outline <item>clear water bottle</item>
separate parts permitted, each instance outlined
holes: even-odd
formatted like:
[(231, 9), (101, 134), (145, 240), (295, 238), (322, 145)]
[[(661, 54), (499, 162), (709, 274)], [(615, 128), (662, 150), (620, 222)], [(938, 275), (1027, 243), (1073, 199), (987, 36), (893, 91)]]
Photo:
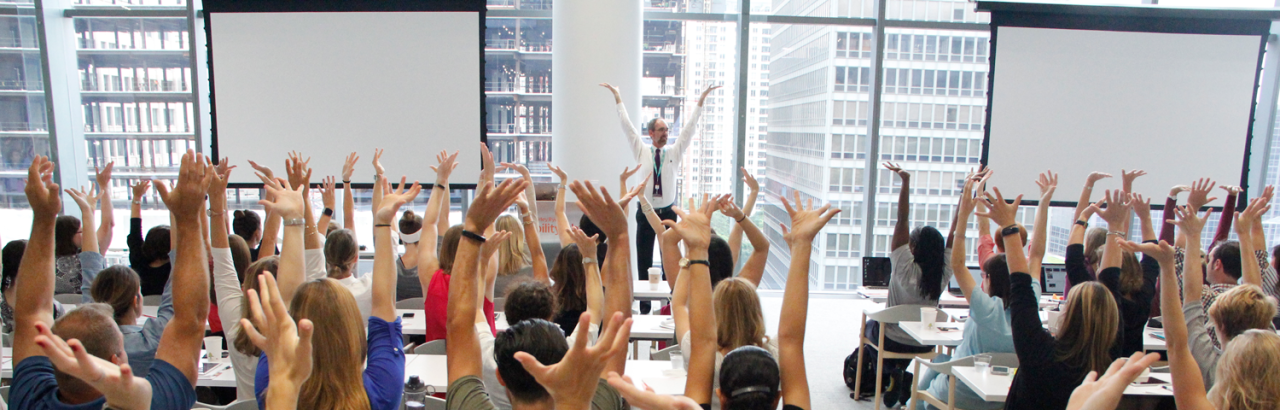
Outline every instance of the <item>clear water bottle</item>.
[(417, 375), (412, 375), (404, 386), (404, 390), (401, 410), (423, 410), (425, 407), (425, 403), (428, 392), (427, 386), (423, 383)]

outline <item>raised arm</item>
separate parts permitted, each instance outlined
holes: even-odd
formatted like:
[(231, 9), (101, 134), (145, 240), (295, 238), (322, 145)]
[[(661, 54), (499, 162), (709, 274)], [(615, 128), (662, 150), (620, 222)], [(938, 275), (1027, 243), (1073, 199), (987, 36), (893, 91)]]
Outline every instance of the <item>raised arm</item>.
[[(549, 273), (545, 254), (542, 248), (538, 230), (537, 220), (537, 216), (532, 209), (532, 205), (525, 195), (521, 195), (516, 203), (520, 210), (523, 227), (524, 238), (518, 238), (525, 241), (530, 254), (532, 272), (534, 279), (544, 283), (550, 286)], [(598, 314), (592, 318), (602, 317)], [(531, 185), (533, 181), (526, 179)]]
[[(587, 311), (591, 314), (592, 322), (598, 326), (605, 316), (603, 312), (604, 294), (600, 269), (600, 261), (595, 261), (594, 257), (586, 256), (583, 262), (585, 273), (585, 287)], [(573, 227), (570, 232), (582, 255), (596, 255), (598, 233), (589, 237), (577, 227)], [(592, 259), (591, 263), (585, 260)]]
[(441, 234), (437, 230), (437, 218), (448, 218), (441, 214), (441, 203), (448, 203), (448, 190), (449, 178), (452, 172), (457, 166), (456, 158), (459, 152), (455, 151), (452, 155), (443, 150), (437, 155), (438, 165), (430, 167), (437, 175), (436, 180), (429, 197), (427, 206), (423, 216), (422, 229), (418, 245), (420, 267), (418, 276), (422, 289), (428, 289), (431, 279), (439, 268), (439, 262), (437, 248), (437, 237)]
[(539, 213), (538, 214), (535, 185), (530, 173), (527, 167), (523, 165), (514, 163), (501, 163), (502, 167), (517, 171), (528, 183), (525, 193), (526, 200), (528, 205), (528, 212), (526, 213), (533, 215), (535, 222)]
[[(678, 275), (668, 275), (669, 278), (674, 276), (676, 278), (672, 296), (671, 305), (672, 316), (675, 327), (675, 334), (678, 339), (682, 339), (684, 334), (690, 331), (691, 327), (689, 309), (689, 297), (690, 287), (689, 268), (685, 267), (678, 267), (674, 270), (678, 271)], [(679, 237), (673, 231), (672, 235)], [(680, 251), (677, 247), (676, 252)]]
[(901, 246), (908, 244), (910, 239), (910, 173), (904, 170), (896, 164), (886, 162), (883, 164), (886, 168), (895, 173), (901, 178), (901, 183), (900, 192), (897, 209), (897, 217), (891, 243), (891, 249), (896, 249)]
[[(602, 187), (598, 190), (589, 182), (574, 181), (571, 188), (578, 199), (577, 204), (613, 243), (624, 244), (630, 243), (627, 218), (620, 204)], [(601, 274), (606, 293), (604, 303), (604, 315), (609, 318), (620, 313), (624, 320), (631, 317), (632, 296), (631, 255), (629, 246), (616, 246), (607, 251)], [(609, 371), (625, 374), (626, 357), (621, 356), (611, 358), (600, 377), (606, 377)], [(623, 203), (628, 199), (624, 196)]]
[[(753, 211), (755, 203), (759, 193), (759, 184), (751, 174), (744, 167), (740, 169), (743, 176), (743, 181), (746, 185), (748, 189), (748, 195), (745, 203), (742, 209), (742, 213), (749, 218)], [(743, 231), (743, 227), (738, 224), (734, 224), (731, 228), (729, 236), (727, 240), (735, 266), (739, 260)]]
[(569, 234), (569, 230), (571, 225), (566, 215), (566, 207), (565, 203), (566, 189), (568, 182), (565, 172), (558, 167), (548, 164), (550, 170), (557, 175), (560, 182), (557, 190), (555, 204), (555, 209), (557, 229), (557, 234), (560, 239), (560, 244), (562, 248), (573, 242)]
[(104, 254), (108, 251), (113, 239), (115, 225), (114, 214), (114, 208), (111, 193), (111, 179), (114, 166), (114, 162), (108, 162), (105, 168), (98, 170), (95, 165), (96, 175), (96, 181), (98, 186), (99, 194), (98, 198), (100, 202), (99, 206), (101, 214), (101, 221), (96, 232), (98, 244), (98, 249)]
[(171, 192), (164, 184), (157, 184), (162, 199), (177, 223), (173, 231), (176, 253), (170, 280), (173, 291), (173, 316), (164, 330), (155, 355), (156, 359), (165, 361), (179, 369), (194, 387), (198, 374), (198, 362), (209, 311), (209, 282), (208, 259), (199, 229), (189, 229), (199, 225), (200, 211), (215, 171), (207, 158), (189, 149), (182, 159), (178, 181)]
[(1252, 284), (1263, 288), (1262, 269), (1256, 261), (1256, 242), (1253, 236), (1257, 225), (1261, 225), (1261, 219), (1271, 208), (1265, 197), (1253, 198), (1243, 212), (1235, 212), (1236, 224), (1236, 230), (1239, 237), (1241, 260), (1242, 279), (1244, 284)]
[[(1094, 209), (1108, 224), (1107, 239), (1099, 266), (1099, 271), (1111, 267), (1119, 268), (1124, 260), (1117, 241), (1125, 238), (1125, 232), (1119, 229), (1126, 224), (1129, 218), (1130, 200), (1125, 192), (1108, 190), (1106, 194), (1107, 208), (1102, 210)], [(1091, 205), (1091, 208), (1096, 208), (1096, 205)]]
[[(740, 272), (739, 276), (751, 282), (758, 287), (763, 275), (769, 251), (769, 243), (763, 234), (737, 205), (732, 201), (732, 197), (726, 195), (720, 198), (718, 206), (722, 213), (735, 221), (733, 229), (745, 231), (753, 249), (752, 253)], [(735, 245), (730, 245), (732, 249)]]
[[(85, 232), (95, 232), (94, 209), (94, 204), (98, 202), (97, 197), (93, 193), (92, 188), (87, 189), (81, 188), (80, 190), (70, 189), (64, 190), (72, 198), (78, 206), (81, 212), (82, 230)], [(98, 253), (99, 251), (97, 236), (92, 234), (88, 235), (82, 235), (81, 252)]]
[[(953, 243), (950, 264), (954, 273), (954, 277), (966, 300), (970, 299), (973, 290), (977, 284), (967, 266), (966, 241), (962, 239)], [(973, 195), (973, 189), (976, 183), (975, 179), (967, 178), (957, 207), (956, 216), (953, 226), (955, 235), (959, 238), (965, 238), (967, 231), (967, 222), (974, 209), (976, 201)]]
[(402, 206), (411, 201), (420, 193), (421, 189), (417, 181), (407, 188), (404, 177), (396, 189), (392, 190), (391, 183), (383, 178), (381, 184), (384, 192), (380, 206), (376, 211), (374, 223), (375, 257), (373, 269), (372, 292), (371, 298), (372, 304), (371, 315), (388, 322), (394, 322), (398, 316), (395, 309), (396, 295), (396, 283), (395, 250), (391, 240), (391, 224)]
[(288, 161), (286, 162), (290, 189), (301, 189), (302, 196), (304, 228), (303, 239), (303, 248), (308, 250), (321, 249), (325, 240), (324, 236), (318, 233), (319, 229), (310, 200), (310, 182), (312, 170), (309, 166), (310, 158), (303, 160), (300, 153), (292, 152)]
[(1092, 172), (1087, 178), (1076, 206), (1073, 216), (1075, 221), (1084, 219), (1087, 223), (1087, 218), (1082, 217), (1086, 208), (1091, 204), (1090, 199), (1093, 188), (1097, 181), (1106, 178), (1111, 178), (1111, 174), (1100, 172)]
[(633, 155), (638, 162), (640, 156), (646, 152), (648, 152), (638, 130), (632, 123), (630, 119), (625, 106), (622, 101), (619, 89), (607, 83), (602, 83), (599, 85), (609, 90), (614, 98), (620, 123), (623, 131), (632, 150)]
[(695, 208), (690, 198), (690, 212), (674, 207), (672, 208), (680, 217), (680, 222), (664, 221), (665, 225), (682, 238), (688, 250), (687, 256), (690, 262), (678, 282), (683, 281), (686, 294), (681, 296), (682, 300), (687, 297), (688, 309), (696, 310), (698, 314), (688, 315), (691, 346), (685, 351), (689, 361), (688, 377), (684, 395), (699, 403), (711, 403), (714, 373), (714, 364), (717, 350), (717, 321), (711, 300), (712, 296), (709, 266), (705, 263), (691, 263), (695, 261), (706, 261), (708, 257), (708, 248), (711, 237), (710, 221), (715, 206), (704, 196), (702, 207)]
[(55, 220), (62, 207), (60, 187), (52, 181), (54, 164), (45, 156), (36, 156), (29, 168), (25, 189), (27, 200), (31, 207), (33, 216), (31, 234), (14, 282), (16, 299), (23, 302), (13, 304), (14, 314), (13, 363), (20, 363), (28, 357), (45, 355), (35, 341), (38, 325), (50, 329), (54, 324), (53, 305), (55, 282), (54, 230)]
[(1059, 176), (1051, 171), (1041, 174), (1037, 182), (1040, 189), (1041, 196), (1038, 204), (1033, 234), (1030, 239), (1028, 271), (1040, 272), (1045, 252), (1048, 233), (1049, 204), (1055, 191)]
[(790, 215), (792, 222), (790, 231), (784, 230), (784, 238), (790, 247), (792, 257), (780, 316), (778, 332), (779, 340), (779, 364), (781, 373), (782, 397), (784, 404), (810, 409), (810, 400), (804, 353), (809, 293), (809, 263), (813, 239), (835, 214), (841, 211), (837, 208), (833, 208), (828, 204), (816, 209), (802, 204), (796, 191), (794, 207), (782, 198), (783, 205)]
[(1237, 186), (1225, 185), (1217, 186), (1228, 193), (1224, 205), (1221, 215), (1219, 224), (1211, 243), (1216, 243), (1227, 240), (1230, 234), (1236, 206), (1237, 198), (1242, 189)]
[(1150, 212), (1150, 199), (1146, 198), (1139, 194), (1131, 194), (1132, 198), (1131, 204), (1135, 214), (1139, 219), (1142, 238), (1143, 242), (1152, 241), (1157, 241), (1157, 237), (1152, 222)]
[(681, 131), (673, 148), (673, 153), (680, 159), (692, 144), (693, 136), (696, 132), (698, 122), (701, 116), (706, 98), (711, 92), (722, 87), (719, 85), (713, 85), (703, 91), (694, 110), (689, 116), (681, 127)]
[[(1187, 202), (1190, 210), (1197, 212), (1207, 204), (1217, 199), (1217, 197), (1210, 197), (1208, 196), (1216, 185), (1215, 182), (1207, 178), (1201, 178), (1193, 184)], [(1198, 236), (1181, 235), (1176, 240), (1175, 247), (1187, 247), (1186, 241), (1200, 241), (1202, 237)]]
[(316, 223), (317, 231), (323, 241), (326, 234), (319, 233), (320, 228), (327, 230), (329, 225), (332, 220), (336, 203), (336, 178), (332, 176), (328, 176), (323, 179), (320, 187), (323, 209), (322, 213)]
[(680, 248), (680, 238), (678, 234), (669, 230), (660, 231), (655, 229), (655, 232), (660, 232), (654, 237), (659, 238), (658, 244), (661, 250), (662, 268), (665, 275), (669, 287), (674, 291), (679, 281), (679, 276), (687, 271), (679, 266), (679, 261), (683, 258), (683, 254)]
[[(282, 218), (278, 213), (274, 213), (269, 210), (265, 210), (265, 216), (261, 240), (259, 244), (258, 260), (275, 255), (277, 241), (281, 230)], [(275, 175), (271, 169), (267, 167), (259, 165), (252, 161), (249, 161), (250, 165), (254, 168), (256, 172), (269, 179), (275, 179)], [(264, 196), (267, 201), (276, 201), (269, 190), (263, 189)], [(292, 295), (292, 290), (285, 290), (285, 295)], [(281, 287), (288, 287), (287, 283)]]
[(1190, 191), (1191, 187), (1188, 185), (1177, 185), (1171, 188), (1169, 195), (1166, 199), (1161, 218), (1161, 230), (1158, 237), (1158, 240), (1173, 244), (1175, 243), (1175, 231), (1173, 221), (1175, 217), (1174, 209), (1177, 207), (1177, 197), (1181, 192)]
[[(248, 293), (254, 321), (241, 319), (244, 331), (248, 332), (250, 340), (270, 358), (269, 371), (271, 383), (266, 389), (265, 406), (266, 410), (286, 410), (295, 409), (302, 384), (309, 378), (313, 365), (312, 348), (313, 323), (308, 319), (303, 319), (295, 323), (289, 313), (272, 275), (260, 275), (259, 279), (261, 294), (251, 289)], [(255, 321), (263, 325), (261, 332), (252, 325)]]
[(355, 166), (360, 158), (356, 152), (351, 152), (345, 160), (342, 172), (344, 196), (343, 213), (344, 222), (342, 228), (355, 231), (354, 200), (351, 181)]

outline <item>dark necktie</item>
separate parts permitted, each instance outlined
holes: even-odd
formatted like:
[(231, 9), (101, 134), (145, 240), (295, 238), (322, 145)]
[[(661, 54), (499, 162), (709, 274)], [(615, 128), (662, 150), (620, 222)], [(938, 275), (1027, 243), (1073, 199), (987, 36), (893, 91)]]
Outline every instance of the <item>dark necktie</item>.
[(662, 197), (663, 195), (662, 179), (661, 175), (662, 169), (662, 160), (661, 149), (655, 148), (654, 154), (653, 185), (652, 197)]

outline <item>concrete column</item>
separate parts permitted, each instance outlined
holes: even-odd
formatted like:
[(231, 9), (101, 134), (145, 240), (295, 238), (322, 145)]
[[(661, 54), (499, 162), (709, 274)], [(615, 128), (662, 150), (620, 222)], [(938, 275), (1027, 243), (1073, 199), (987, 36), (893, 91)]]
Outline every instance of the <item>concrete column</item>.
[[(73, 19), (62, 16), (65, 10), (73, 7), (71, 0), (44, 0), (36, 3), (38, 24), (40, 25), (41, 51), (46, 60), (44, 67), (45, 90), (50, 136), (53, 140), (51, 146), (51, 159), (56, 162), (55, 179), (63, 188), (91, 187), (94, 179), (88, 176), (87, 150), (84, 132), (84, 119), (82, 115), (77, 51), (77, 40)], [(63, 210), (65, 214), (79, 216), (79, 209), (68, 195), (63, 194)]]

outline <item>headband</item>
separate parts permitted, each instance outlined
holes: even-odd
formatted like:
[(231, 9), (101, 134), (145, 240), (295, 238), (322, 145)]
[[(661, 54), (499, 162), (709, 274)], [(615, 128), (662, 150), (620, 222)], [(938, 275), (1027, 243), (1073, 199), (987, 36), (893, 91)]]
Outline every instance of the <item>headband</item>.
[(410, 243), (415, 243), (419, 242), (422, 230), (420, 229), (412, 234), (400, 233), (400, 240), (407, 244)]
[(774, 391), (771, 387), (762, 385), (758, 385), (756, 386), (751, 386), (737, 389), (732, 391), (729, 397), (737, 397), (741, 395), (756, 392), (764, 392), (772, 394)]

